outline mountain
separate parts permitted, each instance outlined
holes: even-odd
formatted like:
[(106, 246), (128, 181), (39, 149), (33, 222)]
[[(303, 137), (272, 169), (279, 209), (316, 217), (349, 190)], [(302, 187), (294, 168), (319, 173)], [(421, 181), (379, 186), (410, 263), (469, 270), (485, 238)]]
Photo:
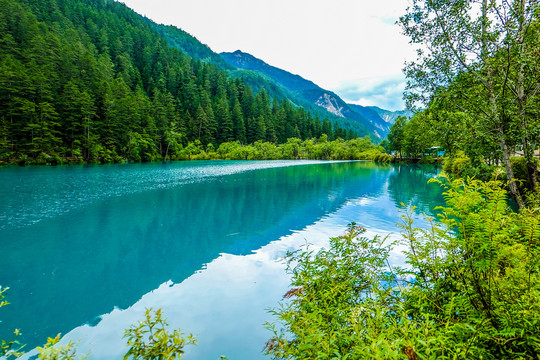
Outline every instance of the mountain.
[(265, 141), (284, 143), (293, 136), (304, 140), (326, 134), (330, 137), (352, 138), (355, 134), (363, 136), (368, 131), (348, 119), (320, 116), (314, 111), (303, 108), (303, 102), (289, 103), (290, 91), (262, 73), (250, 73), (250, 79), (259, 86), (252, 88), (247, 81), (242, 80), (247, 73), (234, 68), (192, 36), (174, 27), (158, 25), (136, 13), (123, 4), (112, 0), (0, 0), (0, 149), (0, 162), (43, 164), (70, 162), (97, 162), (138, 161), (187, 158), (211, 145), (215, 150), (222, 142), (237, 141), (243, 144)]
[[(393, 122), (391, 123), (381, 116), (379, 112), (375, 111), (372, 107), (367, 107), (359, 105), (353, 104), (348, 105), (356, 112), (361, 115), (366, 119), (374, 126), (377, 128), (380, 133), (386, 135), (388, 133)], [(393, 112), (387, 111), (390, 115)], [(382, 111), (386, 111), (386, 110), (379, 109)]]
[(383, 120), (391, 125), (392, 125), (399, 116), (405, 116), (403, 117), (409, 118), (413, 115), (412, 111), (407, 110), (399, 111), (393, 111), (385, 110), (375, 106), (370, 106), (369, 109), (371, 109), (377, 113)]
[(292, 74), (286, 71), (270, 65), (250, 54), (238, 50), (232, 53), (223, 52), (220, 55), (227, 63), (236, 68), (248, 70), (258, 71), (265, 74), (280, 84), (293, 91), (318, 90), (322, 90), (321, 88), (312, 82), (301, 77), (301, 76)]
[(290, 93), (291, 101), (298, 103), (306, 101), (310, 104), (324, 109), (335, 116), (343, 119), (347, 119), (356, 123), (367, 130), (374, 139), (381, 139), (385, 137), (389, 130), (389, 128), (398, 115), (398, 113), (385, 110), (373, 107), (365, 107), (346, 103), (346, 102), (333, 92), (322, 88), (312, 82), (301, 77), (270, 65), (250, 54), (238, 50), (231, 53), (224, 52), (219, 55), (230, 65), (236, 68), (252, 71), (263, 74), (283, 87)]
[(374, 108), (345, 103), (336, 93), (324, 89), (309, 80), (279, 68), (272, 66), (250, 54), (238, 50), (234, 52), (217, 54), (190, 34), (176, 27), (156, 24), (150, 20), (146, 19), (168, 42), (172, 46), (192, 57), (201, 61), (211, 63), (226, 71), (232, 76), (240, 79), (252, 88), (256, 93), (264, 88), (272, 98), (279, 100), (289, 100), (296, 106), (305, 108), (314, 116), (321, 118), (327, 118), (345, 128), (354, 130), (358, 135), (370, 135), (374, 140), (384, 138), (389, 131), (389, 127), (398, 115), (393, 116), (393, 112), (377, 108), (380, 113)]
[(220, 55), (214, 52), (206, 45), (202, 43), (192, 35), (174, 26), (168, 25), (157, 24), (149, 19), (145, 18), (146, 21), (160, 34), (166, 39), (169, 45), (180, 50), (187, 55), (193, 58), (206, 62), (212, 63), (218, 66), (222, 69), (229, 70), (235, 69), (224, 61)]
[[(312, 116), (322, 119), (326, 118), (332, 123), (346, 130), (351, 130), (359, 136), (369, 135), (373, 138), (377, 138), (373, 132), (373, 128), (367, 128), (362, 123), (327, 111), (323, 108), (304, 99), (296, 94), (296, 90), (318, 88), (315, 84), (300, 77), (270, 66), (248, 54), (247, 61), (240, 59), (238, 63), (231, 59), (231, 63), (225, 60), (223, 56), (212, 51), (207, 45), (203, 44), (193, 36), (182, 30), (173, 26), (169, 26), (155, 23), (149, 19), (142, 18), (166, 39), (170, 46), (180, 50), (191, 57), (206, 63), (212, 64), (227, 72), (232, 77), (240, 80), (253, 89), (256, 94), (264, 88), (270, 97), (278, 101), (289, 101), (296, 107), (306, 109)], [(260, 71), (259, 67), (266, 67), (264, 71)]]

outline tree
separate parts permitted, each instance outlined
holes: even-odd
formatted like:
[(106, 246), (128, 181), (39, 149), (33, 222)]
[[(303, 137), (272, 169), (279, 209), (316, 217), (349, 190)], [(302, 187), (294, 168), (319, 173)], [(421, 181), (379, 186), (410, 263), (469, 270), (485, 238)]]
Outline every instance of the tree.
[(266, 138), (266, 131), (267, 131), (264, 117), (261, 114), (256, 120), (254, 124), (254, 132), (255, 140), (260, 140), (264, 141)]
[(218, 126), (218, 134), (217, 139), (219, 143), (223, 142), (232, 141), (234, 138), (234, 128), (233, 121), (230, 114), (227, 98), (224, 96), (219, 99), (216, 108), (215, 115)]
[(404, 128), (407, 121), (405, 117), (399, 116), (392, 125), (388, 134), (388, 140), (390, 143), (390, 148), (393, 150), (398, 151), (400, 155), (400, 160), (402, 157), (402, 151), (404, 144)]
[(234, 138), (238, 140), (242, 144), (246, 144), (246, 131), (244, 119), (239, 101), (236, 98), (235, 100), (232, 112), (232, 117), (234, 134)]
[(326, 134), (328, 137), (328, 139), (332, 140), (334, 135), (332, 130), (332, 126), (328, 119), (324, 119), (322, 125), (322, 134)]
[[(506, 193), (499, 182), (488, 182), (440, 179), (445, 185), (447, 206), (441, 209), (440, 223), (432, 222), (432, 229), (416, 229), (411, 218), (414, 208), (403, 217), (401, 242), (379, 237), (369, 238), (362, 235), (366, 229), (351, 223), (345, 235), (330, 239), (330, 246), (317, 252), (309, 248), (289, 254), (289, 271), (291, 275), (291, 287), (280, 306), (271, 312), (277, 317), (276, 324), (267, 324), (275, 336), (266, 343), (266, 353), (277, 359), (515, 359), (535, 359), (540, 352), (538, 325), (540, 319), (540, 253), (539, 240), (540, 217), (532, 211), (512, 212), (506, 205)], [(391, 254), (396, 245), (405, 253), (407, 268), (400, 268), (391, 264)]]
[(405, 33), (411, 39), (411, 43), (421, 45), (418, 49), (418, 59), (406, 65), (408, 100), (409, 106), (418, 101), (427, 104), (437, 95), (438, 90), (455, 84), (456, 78), (466, 73), (460, 80), (462, 92), (451, 92), (455, 97), (448, 100), (454, 107), (475, 117), (479, 136), (491, 133), (496, 134), (507, 176), (510, 182), (509, 189), (521, 209), (525, 206), (516, 183), (511, 161), (511, 147), (519, 140), (525, 148), (531, 179), (535, 182), (537, 168), (532, 166), (531, 145), (531, 123), (533, 119), (527, 111), (536, 95), (536, 87), (529, 84), (538, 83), (540, 58), (537, 51), (539, 2), (532, 0), (499, 1), (487, 0), (459, 1), (429, 0), (413, 0), (405, 15), (399, 19)]

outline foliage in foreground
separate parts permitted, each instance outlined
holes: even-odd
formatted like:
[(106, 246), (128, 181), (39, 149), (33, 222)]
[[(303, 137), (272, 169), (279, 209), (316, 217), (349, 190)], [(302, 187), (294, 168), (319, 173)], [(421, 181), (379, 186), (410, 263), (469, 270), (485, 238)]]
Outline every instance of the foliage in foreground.
[(73, 360), (77, 359), (82, 360), (86, 358), (86, 356), (77, 357), (77, 351), (76, 346), (71, 340), (66, 344), (61, 346), (57, 345), (60, 340), (60, 333), (54, 338), (48, 338), (47, 343), (42, 347), (36, 347), (39, 353), (38, 358), (40, 360)]
[(124, 337), (128, 339), (129, 350), (123, 358), (124, 360), (131, 359), (138, 360), (136, 359), (144, 360), (151, 359), (168, 360), (181, 359), (181, 356), (184, 352), (183, 348), (187, 345), (191, 345), (196, 343), (196, 339), (191, 334), (184, 338), (182, 332), (178, 329), (172, 332), (166, 331), (167, 323), (162, 316), (161, 309), (159, 309), (152, 314), (152, 309), (147, 309), (144, 320), (126, 330)]
[[(15, 328), (14, 333), (14, 339), (10, 340), (0, 340), (0, 357), (5, 357), (7, 360), (11, 357), (17, 357), (22, 355), (22, 346), (17, 340), (17, 338), (20, 334), (19, 330)], [(5, 294), (9, 288), (3, 288), (0, 285), (0, 308), (5, 306), (9, 304), (5, 299)]]
[[(123, 358), (125, 360), (131, 359), (136, 360), (181, 360), (185, 345), (192, 345), (196, 344), (196, 338), (191, 334), (185, 337), (180, 329), (176, 329), (171, 332), (167, 330), (168, 324), (162, 315), (161, 308), (153, 312), (151, 308), (146, 310), (144, 321), (140, 321), (125, 331), (124, 335), (130, 348)], [(86, 359), (86, 355), (81, 356), (77, 354), (77, 346), (71, 340), (66, 344), (58, 344), (60, 341), (60, 333), (54, 338), (48, 338), (47, 343), (42, 347), (37, 347), (39, 360), (82, 360)], [(23, 355), (22, 347), (17, 340), (7, 341), (1, 340), (0, 357), (5, 356), (7, 360), (10, 356), (16, 358)], [(0, 307), (4, 306), (8, 304), (4, 299), (4, 294), (7, 289), (0, 288)], [(15, 330), (15, 336), (19, 336), (19, 331)]]
[(390, 265), (390, 252), (397, 243), (387, 243), (386, 239), (361, 237), (364, 229), (352, 223), (346, 235), (331, 239), (330, 248), (314, 253), (309, 250), (291, 255), (289, 264), (293, 288), (285, 295), (287, 299), (274, 312), (283, 327), (270, 325), (276, 336), (266, 344), (266, 352), (277, 359), (537, 359), (540, 349), (540, 214), (526, 209), (519, 214), (510, 212), (506, 203), (506, 193), (497, 182), (458, 179), (447, 184), (445, 195), (447, 206), (440, 208), (440, 223), (433, 222), (430, 230), (415, 229), (409, 215), (403, 215), (403, 245), (407, 246), (405, 268)]

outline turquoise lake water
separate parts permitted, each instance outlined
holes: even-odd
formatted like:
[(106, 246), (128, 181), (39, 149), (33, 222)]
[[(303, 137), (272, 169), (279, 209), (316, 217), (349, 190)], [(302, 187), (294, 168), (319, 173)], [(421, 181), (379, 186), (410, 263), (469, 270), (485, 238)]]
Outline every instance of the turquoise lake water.
[[(277, 306), (289, 283), (282, 258), (288, 252), (309, 243), (316, 247), (326, 246), (329, 237), (341, 235), (352, 221), (367, 227), (367, 235), (398, 233), (399, 203), (417, 206), (418, 225), (426, 224), (420, 217), (442, 203), (439, 187), (426, 181), (437, 174), (437, 168), (406, 165), (379, 166), (369, 162), (274, 161), (209, 161), (92, 166), (0, 168), (0, 285), (10, 287), (7, 307), (0, 308), (0, 339), (7, 339), (15, 328), (21, 329), (27, 352), (45, 342), (47, 337), (61, 333), (76, 342), (80, 353), (89, 353), (89, 360), (118, 359), (128, 350), (122, 337), (124, 329), (143, 318), (145, 308), (162, 308), (170, 325), (198, 336), (198, 346), (186, 348), (186, 359), (217, 359), (223, 354), (231, 360), (263, 359), (262, 349), (271, 334), (262, 324), (273, 320), (267, 309)], [(392, 260), (403, 261), (397, 250)]]

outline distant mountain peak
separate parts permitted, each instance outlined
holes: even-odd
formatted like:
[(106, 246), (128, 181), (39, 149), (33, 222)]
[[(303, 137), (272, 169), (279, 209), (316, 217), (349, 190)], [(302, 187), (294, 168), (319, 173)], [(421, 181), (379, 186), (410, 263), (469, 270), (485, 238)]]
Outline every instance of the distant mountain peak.
[(389, 111), (375, 107), (366, 107), (347, 103), (336, 94), (331, 91), (323, 89), (314, 83), (299, 76), (270, 65), (250, 54), (239, 50), (232, 52), (224, 52), (219, 55), (231, 66), (240, 69), (257, 72), (264, 75), (288, 90), (296, 99), (300, 99), (318, 107), (339, 118), (356, 123), (368, 132), (373, 135), (373, 139), (381, 139), (385, 137), (388, 132), (391, 125), (399, 115), (411, 116), (406, 112), (395, 112)]
[(413, 114), (412, 111), (407, 110), (397, 111), (391, 111), (379, 108), (380, 107), (374, 106), (370, 106), (365, 108), (370, 109), (376, 112), (383, 120), (391, 125), (392, 125), (399, 116), (403, 116), (407, 118), (411, 118)]

